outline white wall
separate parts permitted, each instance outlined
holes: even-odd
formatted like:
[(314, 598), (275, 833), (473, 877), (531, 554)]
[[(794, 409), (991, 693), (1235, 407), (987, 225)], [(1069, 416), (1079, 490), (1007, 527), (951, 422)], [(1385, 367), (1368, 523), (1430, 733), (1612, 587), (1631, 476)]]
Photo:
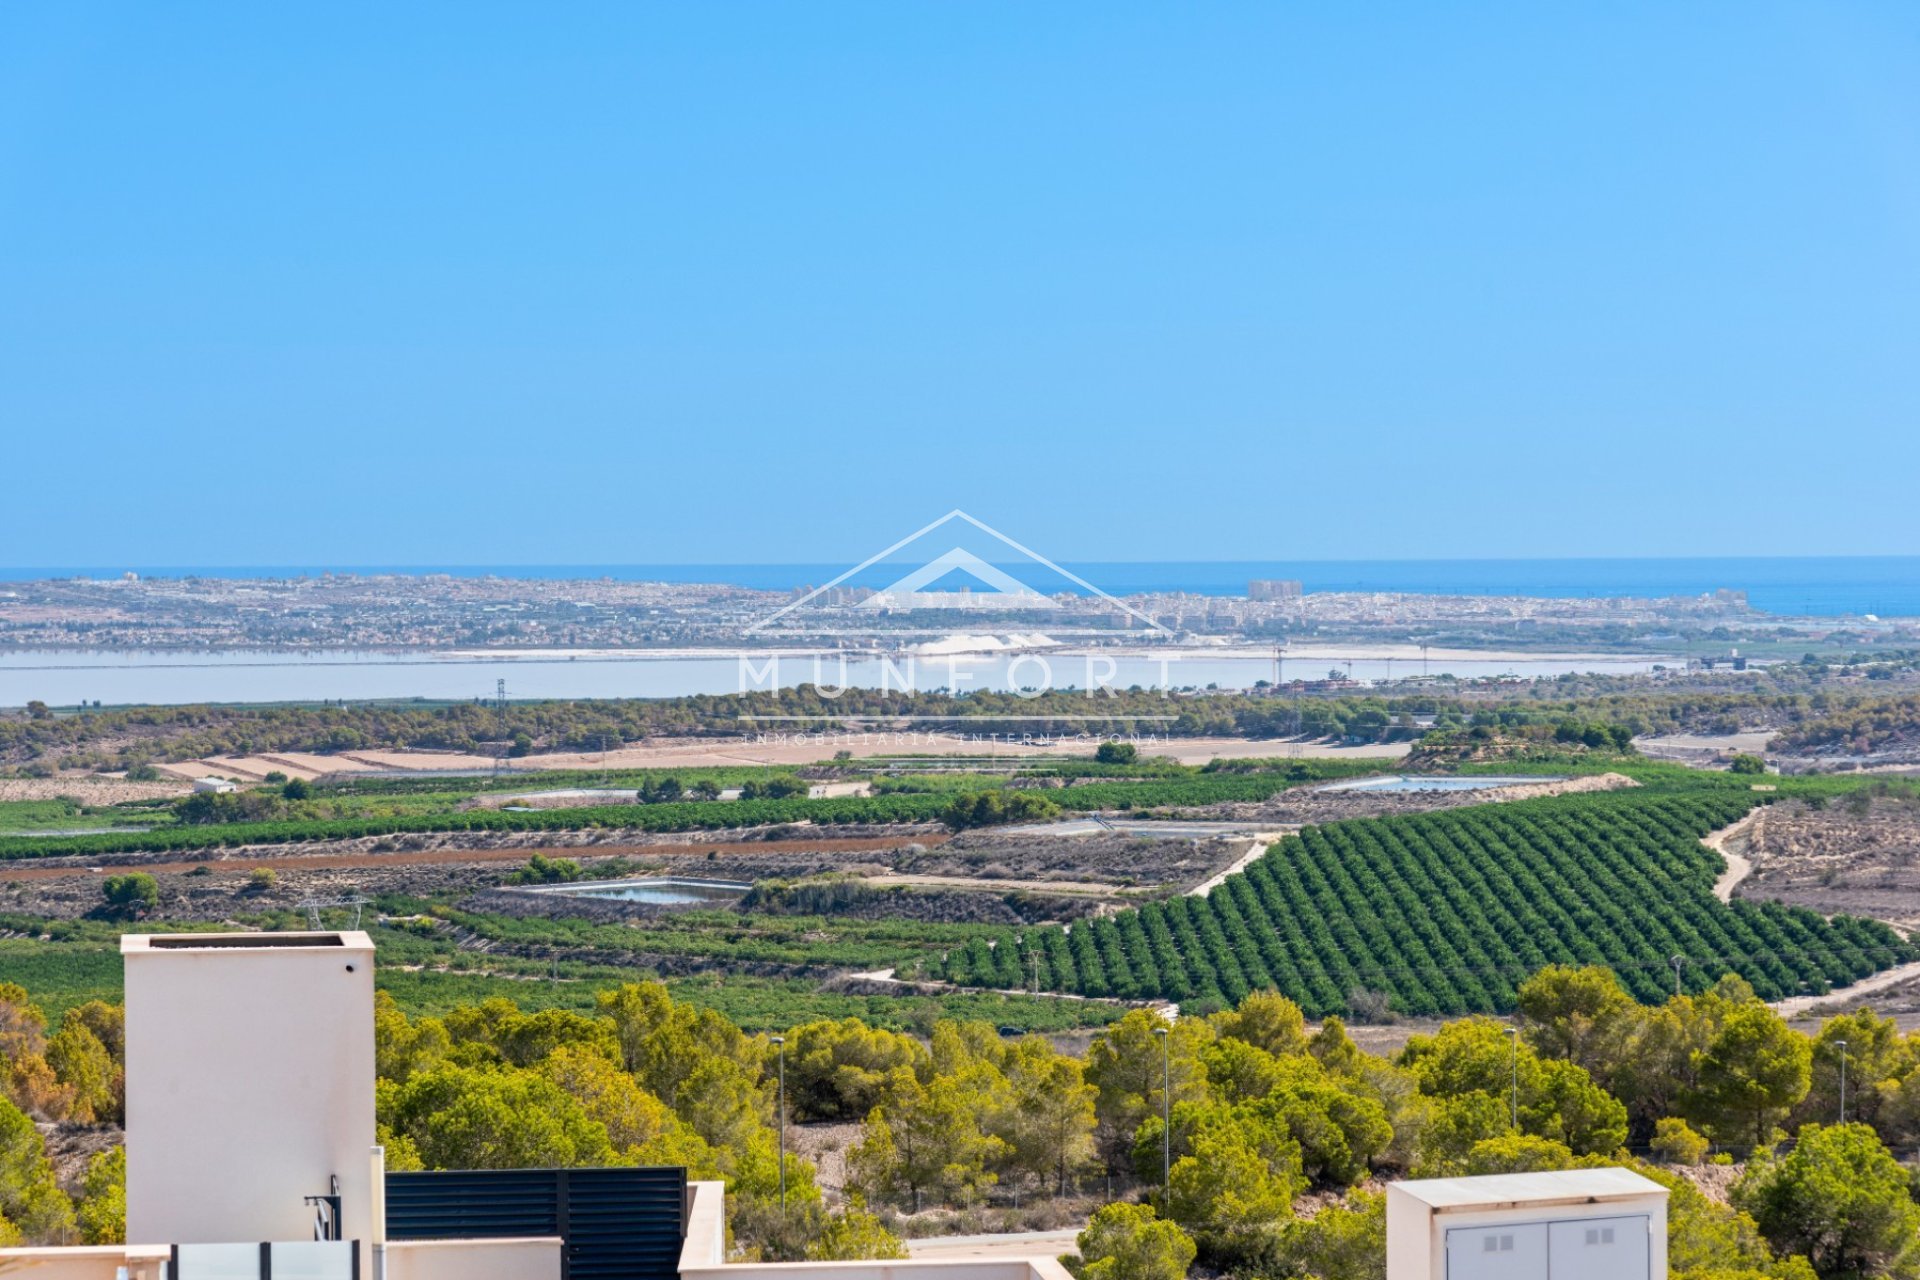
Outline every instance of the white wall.
[(385, 1280), (560, 1280), (562, 1241), (557, 1237), (545, 1238), (500, 1238), (465, 1240), (391, 1242), (385, 1245)]
[(332, 1174), (341, 1180), (344, 1238), (368, 1241), (372, 1234), (370, 1149), (374, 1142), (373, 947), (366, 933), (331, 934), (341, 945), (285, 946), (290, 939), (320, 935), (189, 935), (191, 948), (172, 949), (161, 938), (132, 934), (122, 939), (126, 989), (127, 1226), (129, 1239), (157, 1244), (311, 1239), (315, 1212), (301, 1198), (327, 1193)]

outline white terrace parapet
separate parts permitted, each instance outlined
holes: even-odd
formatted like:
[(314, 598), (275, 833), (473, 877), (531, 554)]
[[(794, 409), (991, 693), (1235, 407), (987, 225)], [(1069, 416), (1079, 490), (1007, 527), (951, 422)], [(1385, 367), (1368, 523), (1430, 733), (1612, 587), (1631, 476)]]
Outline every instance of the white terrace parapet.
[(163, 1280), (168, 1254), (166, 1247), (107, 1246), (0, 1248), (0, 1276), (10, 1280), (117, 1280), (124, 1267), (126, 1280)]
[(389, 1242), (382, 1246), (384, 1280), (560, 1280), (562, 1243), (559, 1237), (493, 1237), (475, 1239)]
[(727, 1264), (725, 1259), (724, 1182), (689, 1182), (685, 1240), (678, 1267), (681, 1280), (841, 1280), (1005, 1280), (1071, 1280), (1070, 1275), (1054, 1256), (985, 1260), (977, 1259)]

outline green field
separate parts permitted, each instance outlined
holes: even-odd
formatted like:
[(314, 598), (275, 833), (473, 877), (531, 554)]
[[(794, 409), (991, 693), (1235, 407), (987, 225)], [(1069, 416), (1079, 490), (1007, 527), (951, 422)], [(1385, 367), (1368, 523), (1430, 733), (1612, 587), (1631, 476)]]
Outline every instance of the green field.
[(173, 815), (164, 803), (147, 802), (108, 806), (89, 806), (70, 799), (0, 801), (0, 837), (36, 832), (91, 831), (106, 827), (140, 829), (172, 823)]

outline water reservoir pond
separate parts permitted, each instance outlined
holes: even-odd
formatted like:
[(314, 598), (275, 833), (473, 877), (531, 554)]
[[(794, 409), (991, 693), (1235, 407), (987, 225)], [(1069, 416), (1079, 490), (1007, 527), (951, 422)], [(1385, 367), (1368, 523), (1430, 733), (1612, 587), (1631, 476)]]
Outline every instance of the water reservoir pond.
[(1552, 783), (1566, 780), (1557, 776), (1432, 776), (1398, 775), (1362, 779), (1332, 784), (1318, 788), (1322, 792), (1386, 792), (1403, 793), (1426, 792), (1467, 792), (1516, 785)]
[(622, 881), (591, 882), (541, 888), (535, 891), (559, 896), (584, 897), (652, 905), (682, 906), (704, 904), (726, 905), (735, 902), (753, 887), (747, 882), (661, 877), (649, 877)]

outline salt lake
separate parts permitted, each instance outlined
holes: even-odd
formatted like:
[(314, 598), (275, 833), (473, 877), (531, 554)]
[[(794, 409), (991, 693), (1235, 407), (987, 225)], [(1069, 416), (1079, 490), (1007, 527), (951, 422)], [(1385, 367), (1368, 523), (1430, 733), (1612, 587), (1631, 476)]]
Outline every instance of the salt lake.
[[(1189, 649), (1166, 653), (1038, 652), (878, 656), (714, 652), (466, 653), (333, 650), (306, 652), (252, 651), (110, 653), (93, 651), (0, 653), (0, 706), (17, 707), (35, 699), (56, 707), (96, 701), (106, 705), (491, 698), (502, 679), (513, 699), (666, 697), (725, 694), (811, 683), (832, 687), (926, 691), (1117, 687), (1242, 689), (1276, 676), (1272, 653), (1245, 649), (1220, 652)], [(1622, 675), (1646, 672), (1667, 659), (1605, 655), (1447, 655), (1423, 664), (1419, 658), (1383, 656), (1356, 645), (1348, 658), (1324, 655), (1287, 656), (1278, 669), (1282, 680), (1325, 679), (1334, 669), (1363, 684), (1430, 673), (1467, 679), (1551, 677), (1571, 672)]]

